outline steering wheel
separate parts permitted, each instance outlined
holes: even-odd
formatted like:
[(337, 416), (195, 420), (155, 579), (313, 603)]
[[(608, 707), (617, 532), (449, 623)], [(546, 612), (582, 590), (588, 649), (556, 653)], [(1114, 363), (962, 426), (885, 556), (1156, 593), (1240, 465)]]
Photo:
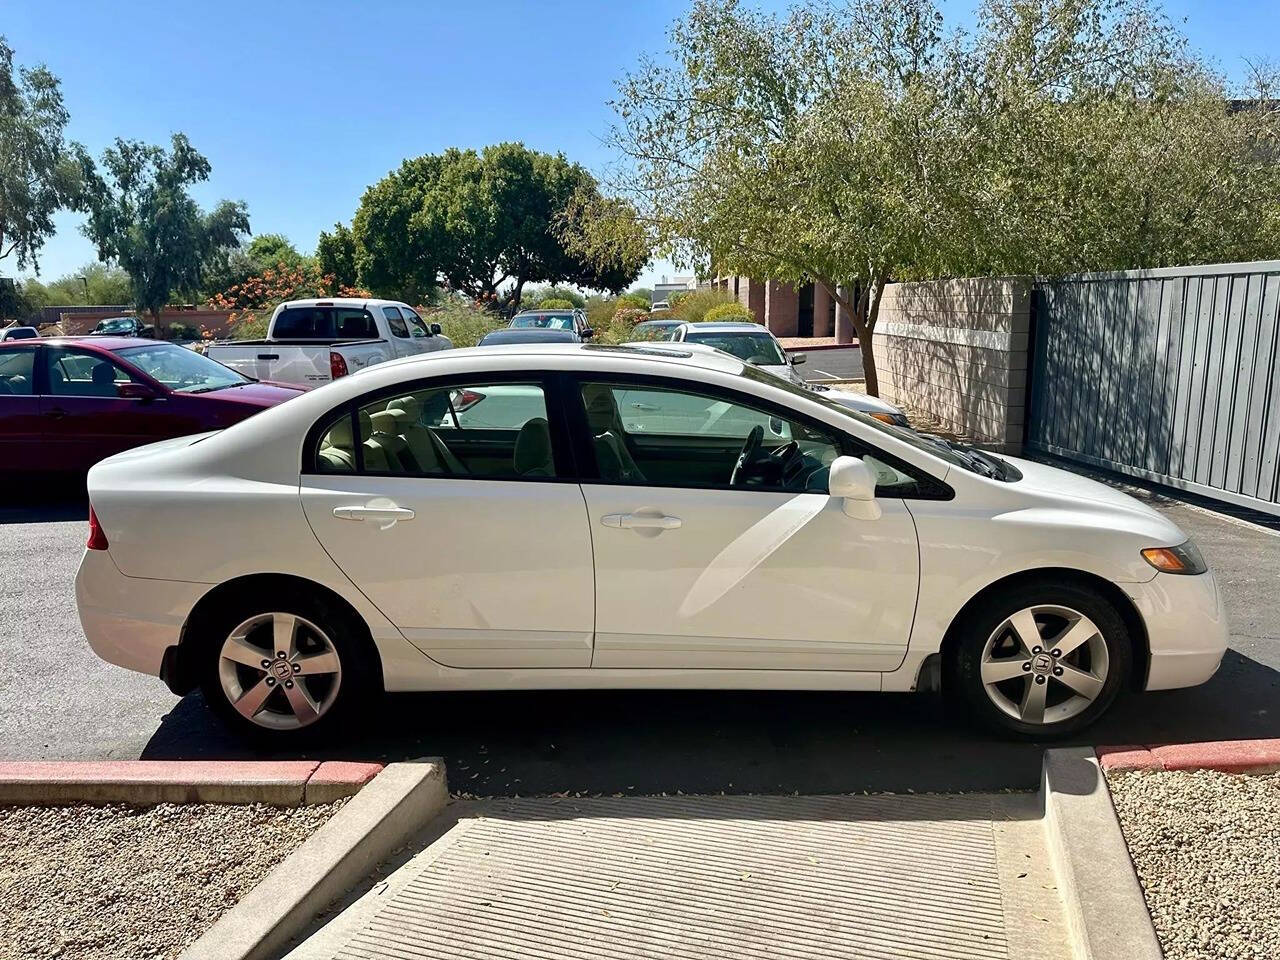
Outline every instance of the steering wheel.
[(757, 424), (751, 430), (747, 436), (731, 473), (730, 486), (735, 486), (739, 484), (740, 478), (745, 478), (745, 468), (757, 459), (762, 444), (764, 431), (762, 426)]

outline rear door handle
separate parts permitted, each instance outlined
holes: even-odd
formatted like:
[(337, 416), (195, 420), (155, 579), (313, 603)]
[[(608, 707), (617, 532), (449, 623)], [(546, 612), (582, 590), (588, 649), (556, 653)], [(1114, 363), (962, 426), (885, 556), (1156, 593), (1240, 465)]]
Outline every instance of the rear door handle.
[(412, 509), (400, 507), (375, 507), (359, 505), (345, 505), (333, 507), (333, 514), (336, 518), (356, 521), (367, 521), (378, 522), (380, 529), (386, 530), (399, 521), (406, 521), (414, 519), (416, 515)]
[(683, 521), (678, 517), (662, 515), (630, 514), (610, 514), (602, 517), (601, 521), (604, 525), (614, 527), (626, 529), (645, 529), (668, 530), (680, 528)]
[(68, 416), (68, 412), (64, 409), (55, 407), (47, 412), (47, 416), (52, 419), (59, 420)]

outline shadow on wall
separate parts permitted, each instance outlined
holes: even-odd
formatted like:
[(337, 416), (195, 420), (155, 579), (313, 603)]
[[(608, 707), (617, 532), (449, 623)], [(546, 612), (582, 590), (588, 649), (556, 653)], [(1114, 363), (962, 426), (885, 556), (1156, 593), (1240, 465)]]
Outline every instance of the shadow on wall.
[(1254, 272), (1200, 273), (1180, 269), (1063, 280), (1038, 286), (1029, 442), (1033, 447), (1105, 467), (1133, 470), (1272, 502), (1277, 502), (1277, 462), (1280, 448), (1280, 366), (1277, 362), (1277, 310), (1280, 306), (1280, 272), (1273, 262)]

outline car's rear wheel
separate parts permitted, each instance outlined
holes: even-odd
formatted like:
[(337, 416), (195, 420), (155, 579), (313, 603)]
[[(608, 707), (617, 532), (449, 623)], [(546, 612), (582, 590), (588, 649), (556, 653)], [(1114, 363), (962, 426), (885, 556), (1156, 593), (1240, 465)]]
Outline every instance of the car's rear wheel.
[(349, 613), (321, 599), (300, 594), (287, 596), (259, 595), (232, 601), (198, 628), (197, 652), (202, 690), (211, 708), (234, 730), (253, 739), (281, 744), (309, 740), (341, 726), (345, 717), (354, 717), (357, 705), (369, 697), (375, 686), (366, 631)]
[(1101, 716), (1116, 698), (1131, 668), (1131, 642), (1124, 620), (1107, 600), (1081, 585), (1044, 583), (1023, 585), (989, 597), (969, 611), (957, 626), (956, 642), (949, 646), (944, 689), (958, 698), (973, 715), (987, 725), (1031, 740), (1068, 736), (1082, 730)]

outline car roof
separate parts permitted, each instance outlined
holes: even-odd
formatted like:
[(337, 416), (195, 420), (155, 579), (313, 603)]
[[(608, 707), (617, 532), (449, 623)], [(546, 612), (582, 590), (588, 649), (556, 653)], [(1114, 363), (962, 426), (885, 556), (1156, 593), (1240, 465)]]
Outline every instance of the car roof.
[(490, 341), (495, 344), (508, 343), (536, 343), (540, 342), (553, 343), (561, 342), (565, 343), (580, 342), (577, 335), (573, 330), (555, 328), (523, 327), (521, 328), (505, 328), (487, 333), (481, 338), (481, 342)]
[(758, 332), (772, 335), (770, 331), (761, 324), (750, 321), (699, 321), (697, 322), (690, 322), (686, 324), (692, 332)]
[(280, 308), (297, 307), (331, 306), (336, 307), (360, 307), (382, 305), (408, 306), (405, 302), (369, 297), (357, 298), (345, 297), (321, 297), (319, 298), (308, 298), (286, 301), (280, 304)]
[(568, 307), (566, 308), (549, 308), (543, 309), (533, 308), (520, 310), (515, 316), (535, 314), (557, 314), (572, 313), (582, 309), (574, 307)]
[(659, 319), (643, 321), (635, 325), (636, 328), (643, 326), (678, 326), (685, 322), (679, 319), (667, 318), (659, 318)]
[(682, 344), (652, 343), (610, 345), (587, 343), (524, 343), (465, 348), (402, 357), (366, 368), (369, 372), (380, 371), (417, 364), (429, 364), (454, 357), (461, 358), (471, 356), (492, 360), (505, 356), (583, 358), (581, 357), (621, 358), (645, 361), (673, 362), (740, 376), (747, 364), (729, 354), (713, 349), (681, 349)]
[[(133, 337), (100, 336), (88, 337), (63, 336), (42, 338), (38, 341), (38, 345), (61, 346), (70, 346), (86, 348), (94, 352), (113, 352), (130, 347), (153, 345), (166, 342), (152, 339)], [(32, 344), (31, 340), (11, 341), (5, 343), (6, 348), (20, 344)]]

